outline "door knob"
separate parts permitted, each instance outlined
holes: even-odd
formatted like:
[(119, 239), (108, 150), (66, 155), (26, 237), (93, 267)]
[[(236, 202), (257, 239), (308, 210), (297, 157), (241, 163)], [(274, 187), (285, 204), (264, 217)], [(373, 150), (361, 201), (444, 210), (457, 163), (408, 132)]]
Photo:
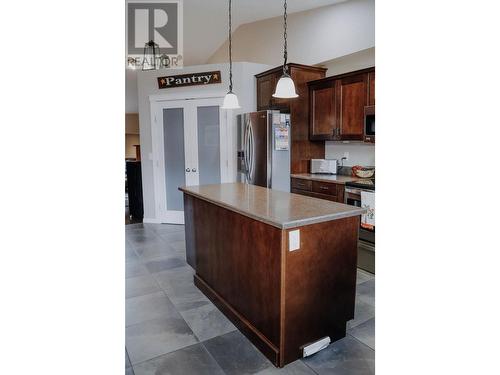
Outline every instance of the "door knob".
[(188, 168), (186, 168), (186, 172), (190, 172), (190, 169)]
[(196, 168), (194, 168), (193, 167), (192, 172), (196, 172)]

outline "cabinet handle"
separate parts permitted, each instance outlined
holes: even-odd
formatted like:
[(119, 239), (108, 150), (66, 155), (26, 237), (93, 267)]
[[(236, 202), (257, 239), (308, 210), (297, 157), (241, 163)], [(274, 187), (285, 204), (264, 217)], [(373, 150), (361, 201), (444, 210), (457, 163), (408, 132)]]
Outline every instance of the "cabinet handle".
[(196, 168), (194, 168), (193, 167), (192, 172), (196, 172)]
[(329, 188), (324, 186), (320, 186), (320, 189), (325, 190), (329, 190)]
[(186, 172), (190, 172), (190, 168), (186, 168)]

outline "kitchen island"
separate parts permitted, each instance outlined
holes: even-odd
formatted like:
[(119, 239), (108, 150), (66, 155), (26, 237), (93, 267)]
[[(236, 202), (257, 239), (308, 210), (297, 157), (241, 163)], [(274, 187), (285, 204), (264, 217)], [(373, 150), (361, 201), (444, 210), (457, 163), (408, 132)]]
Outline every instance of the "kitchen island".
[(186, 243), (186, 259), (195, 270), (194, 283), (276, 366), (281, 367), (303, 356), (304, 347), (328, 336), (332, 342), (346, 336), (346, 322), (354, 317), (357, 245), (359, 221), (364, 210), (356, 207), (240, 183), (183, 187)]

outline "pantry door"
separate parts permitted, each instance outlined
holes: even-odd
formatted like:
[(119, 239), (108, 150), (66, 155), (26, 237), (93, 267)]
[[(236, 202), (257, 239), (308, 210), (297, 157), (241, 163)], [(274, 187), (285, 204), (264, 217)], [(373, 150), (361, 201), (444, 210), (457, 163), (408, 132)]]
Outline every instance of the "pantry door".
[(223, 98), (209, 98), (207, 99), (195, 99), (158, 102), (154, 121), (156, 130), (153, 135), (157, 140), (157, 157), (158, 161), (155, 173), (158, 177), (159, 184), (157, 204), (159, 205), (157, 215), (162, 223), (184, 224), (183, 194), (177, 189), (181, 186), (187, 186), (220, 183), (224, 174), (225, 160), (225, 154), (222, 147), (225, 131), (225, 117), (220, 108), (222, 104)]

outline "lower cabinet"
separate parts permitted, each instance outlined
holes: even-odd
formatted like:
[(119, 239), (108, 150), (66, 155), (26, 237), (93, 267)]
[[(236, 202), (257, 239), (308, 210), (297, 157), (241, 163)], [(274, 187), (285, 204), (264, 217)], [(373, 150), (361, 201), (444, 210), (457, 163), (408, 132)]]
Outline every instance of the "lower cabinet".
[(304, 195), (337, 202), (344, 203), (344, 185), (331, 182), (315, 181), (293, 177), (291, 180), (291, 192)]

